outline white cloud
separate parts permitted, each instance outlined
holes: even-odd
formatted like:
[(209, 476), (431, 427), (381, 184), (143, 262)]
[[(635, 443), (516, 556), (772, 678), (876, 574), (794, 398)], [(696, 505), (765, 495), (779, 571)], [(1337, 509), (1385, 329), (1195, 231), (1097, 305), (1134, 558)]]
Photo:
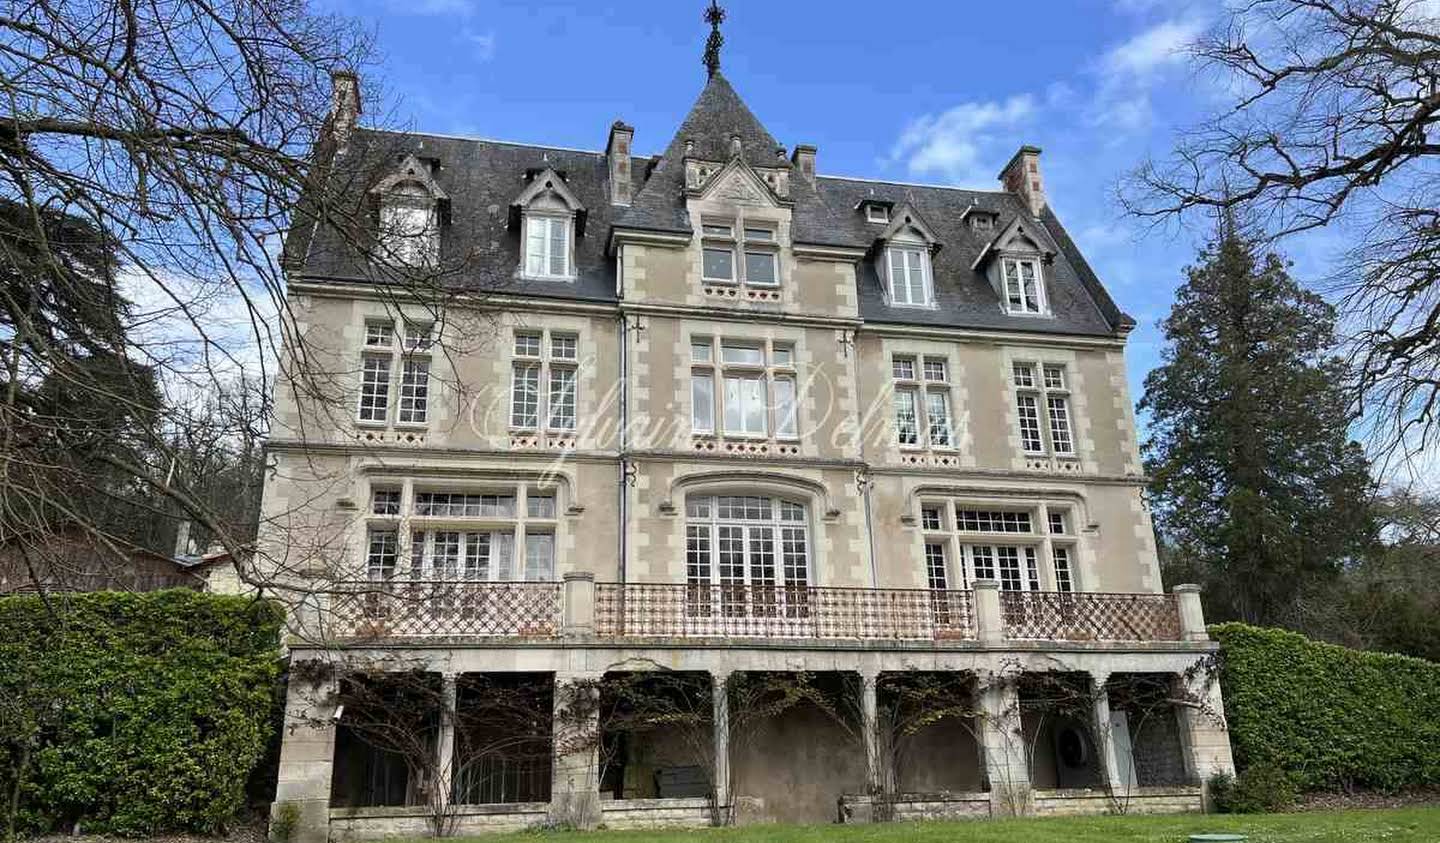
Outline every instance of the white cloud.
[(910, 174), (935, 174), (961, 186), (993, 188), (995, 179), (994, 162), (1004, 147), (1016, 145), (1014, 130), (1029, 121), (1037, 112), (1035, 98), (1023, 93), (1001, 101), (963, 103), (937, 115), (926, 114), (910, 122), (892, 148), (888, 163), (904, 161)]
[(1101, 73), (1108, 76), (1131, 75), (1149, 75), (1162, 68), (1183, 63), (1186, 59), (1185, 48), (1196, 40), (1204, 29), (1204, 23), (1198, 19), (1166, 21), (1146, 29), (1106, 53), (1101, 62)]
[(478, 61), (489, 61), (494, 58), (497, 40), (495, 32), (491, 29), (484, 32), (474, 32), (466, 28), (461, 34), (461, 39), (470, 46), (472, 54)]

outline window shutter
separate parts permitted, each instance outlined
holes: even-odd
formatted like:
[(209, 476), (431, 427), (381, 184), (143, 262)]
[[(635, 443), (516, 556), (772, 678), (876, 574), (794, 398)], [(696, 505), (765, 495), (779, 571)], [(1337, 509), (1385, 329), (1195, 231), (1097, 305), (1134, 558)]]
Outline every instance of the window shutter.
[(568, 227), (564, 220), (552, 219), (548, 221), (550, 232), (550, 252), (549, 259), (551, 275), (560, 276), (567, 275), (567, 266), (568, 250), (567, 246), (568, 234)]

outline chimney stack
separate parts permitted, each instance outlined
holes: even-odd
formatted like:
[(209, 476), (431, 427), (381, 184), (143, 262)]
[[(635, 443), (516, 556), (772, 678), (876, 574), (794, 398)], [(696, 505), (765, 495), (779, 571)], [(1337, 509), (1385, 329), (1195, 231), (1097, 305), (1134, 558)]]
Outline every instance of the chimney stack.
[(1041, 150), (1035, 146), (1025, 145), (1020, 148), (1001, 172), (998, 177), (1006, 191), (1016, 194), (1023, 200), (1033, 216), (1038, 218), (1043, 208), (1048, 204), (1038, 163)]
[(807, 144), (798, 144), (795, 148), (791, 160), (803, 178), (813, 184), (816, 176), (815, 167), (817, 147)]
[(612, 125), (606, 148), (610, 185), (610, 202), (615, 205), (629, 205), (632, 195), (631, 176), (631, 154), (634, 128), (617, 119)]
[(333, 134), (338, 146), (343, 149), (346, 145), (351, 132), (355, 127), (361, 110), (359, 79), (357, 74), (349, 70), (336, 70), (331, 73), (332, 87), (331, 117)]

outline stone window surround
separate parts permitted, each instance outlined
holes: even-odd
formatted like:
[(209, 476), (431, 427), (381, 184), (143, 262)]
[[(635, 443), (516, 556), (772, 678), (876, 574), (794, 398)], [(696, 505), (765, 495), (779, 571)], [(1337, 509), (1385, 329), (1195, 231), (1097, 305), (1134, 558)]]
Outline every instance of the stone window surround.
[[(547, 433), (564, 436), (574, 436), (581, 425), (580, 349), (585, 346), (585, 338), (577, 331), (567, 328), (515, 325), (506, 333), (508, 364), (506, 368), (509, 399), (505, 404), (507, 429), (512, 433)], [(536, 387), (536, 426), (515, 425), (515, 373), (520, 365), (539, 365)], [(569, 427), (551, 427), (550, 398), (552, 377), (555, 370), (566, 370), (572, 373), (574, 424)], [(539, 354), (535, 356), (517, 354), (517, 336), (534, 335), (539, 337)], [(575, 358), (558, 358), (553, 355), (554, 340), (556, 336), (574, 339)]]
[[(682, 406), (691, 425), (692, 439), (738, 440), (796, 444), (802, 437), (806, 428), (799, 366), (802, 352), (802, 333), (745, 330), (745, 326), (717, 324), (710, 328), (691, 323), (681, 330), (683, 358), (688, 361), (687, 374), (678, 390), (683, 394)], [(767, 403), (767, 433), (762, 435), (726, 431), (723, 421), (724, 411), (723, 381), (726, 370), (763, 373)], [(712, 429), (708, 431), (694, 430), (693, 378), (697, 371), (708, 371), (712, 377)], [(775, 413), (773, 384), (777, 377), (790, 379), (794, 385), (793, 406), (795, 432), (793, 436), (780, 436), (775, 433), (778, 426)], [(764, 352), (764, 365), (726, 364), (721, 358), (723, 344), (728, 343), (760, 346)], [(691, 360), (691, 346), (709, 343), (712, 357), (708, 363)], [(791, 361), (788, 366), (773, 364), (776, 345), (790, 347)]]
[[(703, 284), (734, 286), (742, 288), (753, 287), (770, 292), (783, 286), (784, 276), (779, 222), (768, 215), (747, 215), (745, 207), (737, 207), (733, 214), (707, 213), (703, 214), (699, 231), (701, 263), (700, 277)], [(773, 283), (751, 281), (747, 276), (746, 256), (748, 252), (765, 253), (771, 256), (775, 279)], [(705, 276), (704, 251), (713, 249), (728, 250), (731, 254), (731, 278), (722, 278)], [(763, 229), (769, 232), (770, 238), (747, 238), (746, 232), (753, 229)], [(731, 229), (728, 235), (706, 232), (706, 226), (727, 226)]]
[[(891, 351), (887, 361), (890, 368), (890, 388), (896, 392), (907, 391), (915, 395), (917, 438), (915, 443), (903, 443), (899, 441), (899, 427), (895, 413), (891, 413), (891, 422), (894, 429), (894, 443), (902, 450), (954, 452), (960, 450), (955, 391), (953, 387), (956, 371), (948, 354), (917, 352)], [(933, 392), (944, 394), (948, 407), (949, 444), (939, 445), (931, 443), (928, 396)], [(939, 363), (943, 365), (945, 377), (942, 381), (931, 378), (926, 371), (928, 363)], [(911, 378), (902, 378), (897, 370), (899, 361), (908, 360), (912, 365)]]
[[(1072, 366), (1067, 363), (1043, 359), (1017, 358), (1011, 360), (1010, 382), (1017, 399), (1024, 394), (1036, 398), (1036, 409), (1041, 445), (1038, 451), (1021, 448), (1028, 456), (1048, 456), (1063, 460), (1075, 460), (1079, 458), (1076, 431), (1074, 403), (1071, 399)], [(1051, 398), (1063, 399), (1067, 413), (1064, 419), (1070, 442), (1070, 447), (1067, 451), (1058, 449), (1055, 444), (1055, 426), (1050, 403)], [(1029, 367), (1032, 378), (1031, 384), (1023, 385), (1017, 382), (1016, 367)], [(1052, 385), (1048, 376), (1049, 370), (1059, 369), (1063, 373), (1060, 385)], [(1018, 425), (1019, 410), (1017, 406), (1016, 413)]]
[[(1069, 551), (1069, 568), (1072, 591), (1085, 591), (1080, 561), (1081, 541), (1077, 526), (1081, 520), (1083, 502), (1045, 497), (1020, 496), (1000, 498), (950, 493), (939, 490), (920, 490), (912, 496), (913, 511), (903, 519), (918, 535), (917, 547), (913, 556), (923, 568), (926, 563), (925, 548), (926, 544), (943, 543), (950, 588), (966, 588), (974, 583), (973, 559), (962, 549), (968, 545), (999, 545), (1035, 548), (1039, 582), (1042, 591), (1055, 591), (1054, 547), (1063, 547)], [(1021, 511), (1029, 513), (1031, 530), (1027, 532), (988, 532), (959, 530), (955, 518), (956, 512), (963, 509)], [(1050, 513), (1065, 512), (1067, 531), (1061, 535), (1050, 530)], [(935, 507), (942, 509), (939, 529), (927, 527), (923, 511)], [(1022, 554), (1021, 562), (1022, 585), (1026, 591), (1024, 559)]]
[[(355, 407), (354, 422), (358, 427), (382, 429), (426, 430), (435, 414), (435, 395), (432, 387), (434, 374), (431, 351), (439, 341), (437, 334), (438, 325), (430, 313), (411, 320), (403, 314), (387, 313), (380, 315), (367, 315), (362, 320), (360, 358), (362, 363)], [(405, 366), (411, 359), (432, 364), (426, 375), (426, 416), (424, 421), (398, 421)], [(363, 399), (364, 361), (368, 358), (381, 358), (389, 361), (385, 418), (381, 419), (361, 418), (360, 410)], [(384, 343), (371, 343), (373, 328), (388, 328), (388, 340)], [(417, 327), (426, 329), (425, 340), (411, 343), (411, 329)]]
[[(575, 535), (569, 521), (583, 514), (585, 507), (576, 499), (574, 480), (568, 473), (553, 474), (525, 471), (450, 472), (439, 466), (422, 467), (412, 471), (396, 472), (377, 465), (362, 468), (359, 484), (358, 517), (354, 518), (350, 546), (358, 549), (357, 553), (347, 554), (344, 564), (361, 579), (365, 579), (369, 531), (375, 527), (394, 527), (398, 537), (397, 581), (408, 575), (410, 529), (456, 529), (461, 531), (500, 524), (514, 524), (516, 531), (514, 563), (517, 571), (523, 570), (523, 540), (522, 523), (535, 521), (554, 535), (554, 571), (556, 580), (575, 566)], [(517, 514), (513, 517), (469, 517), (417, 516), (412, 513), (416, 490), (423, 491), (465, 492), (475, 494), (515, 494)], [(379, 515), (370, 511), (374, 492), (383, 489), (399, 490), (401, 495), (398, 515)], [(554, 518), (534, 519), (528, 517), (527, 496), (530, 492), (553, 496)]]

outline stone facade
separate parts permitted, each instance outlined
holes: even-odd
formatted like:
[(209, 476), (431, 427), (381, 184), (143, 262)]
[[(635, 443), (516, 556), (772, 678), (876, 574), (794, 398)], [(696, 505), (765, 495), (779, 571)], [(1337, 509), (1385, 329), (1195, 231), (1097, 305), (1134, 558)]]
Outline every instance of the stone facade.
[[(717, 73), (662, 157), (632, 158), (633, 129), (617, 121), (603, 154), (375, 132), (346, 125), (339, 170), (386, 143), (405, 150), (411, 169), (433, 160), (425, 188), (447, 203), (434, 252), (446, 257), (468, 242), (479, 293), (428, 299), (332, 259), (322, 230), (290, 283), (295, 332), (279, 383), (256, 574), (308, 595), (295, 609), (291, 658), (370, 666), (389, 661), (446, 678), (475, 673), (549, 673), (559, 686), (632, 670), (687, 671), (714, 677), (715, 737), (700, 756), (708, 797), (619, 799), (600, 788), (608, 764), (595, 749), (557, 751), (549, 802), (453, 806), (457, 831), (503, 830), (557, 822), (633, 827), (767, 821), (874, 818), (874, 795), (893, 786), (890, 813), (900, 819), (1113, 810), (1120, 789), (1133, 810), (1195, 810), (1204, 778), (1232, 767), (1217, 687), (1204, 668), (1213, 653), (1193, 589), (1162, 589), (1123, 360), (1130, 320), (1114, 306), (1047, 207), (1034, 148), (1023, 148), (994, 193), (830, 179), (815, 173), (816, 148), (800, 145), (791, 161)], [(331, 770), (345, 714), (300, 716), (318, 697), (292, 686), (277, 805), (298, 805), (304, 841), (424, 833), (423, 805), (331, 808)], [(751, 742), (731, 746), (726, 678), (742, 672), (816, 672), (857, 678), (861, 742), (814, 713), (791, 711)], [(885, 773), (877, 731), (886, 677), (917, 671), (954, 671), (976, 678), (975, 709), (911, 754), (910, 768)], [(1103, 792), (1058, 790), (1057, 737), (1035, 746), (1021, 676), (1057, 672), (1084, 676), (1095, 706), (1080, 717), (1087, 768)], [(1105, 683), (1120, 673), (1162, 675), (1191, 700), (1169, 723), (1116, 742)], [(561, 179), (567, 233), (530, 239), (528, 216), (552, 213), (526, 178)], [(688, 775), (686, 766), (638, 748), (620, 797), (663, 787), (634, 775)], [(1188, 787), (1133, 791), (1122, 776), (1137, 765)], [(1028, 251), (1009, 257), (998, 235), (1023, 223)], [(454, 727), (441, 725), (436, 752), (456, 753)], [(1183, 771), (1149, 744), (1179, 745)]]

